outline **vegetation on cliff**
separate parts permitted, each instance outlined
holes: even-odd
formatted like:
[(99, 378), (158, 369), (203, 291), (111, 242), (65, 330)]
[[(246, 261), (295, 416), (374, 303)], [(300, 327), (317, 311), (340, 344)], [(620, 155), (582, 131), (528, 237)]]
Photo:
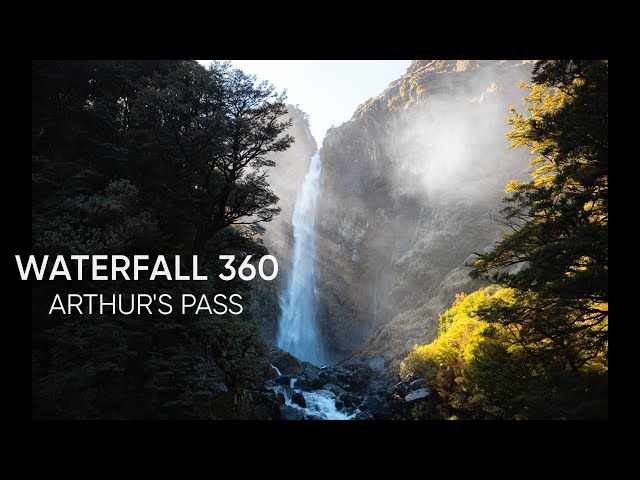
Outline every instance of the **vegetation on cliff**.
[[(497, 286), (458, 299), (455, 305), (441, 316), (439, 337), (431, 344), (416, 348), (403, 363), (402, 374), (411, 371), (423, 375), (443, 404), (442, 414), (468, 418), (601, 418), (607, 416), (608, 384), (608, 61), (540, 61), (535, 66), (532, 86), (526, 87), (529, 93), (527, 115), (514, 112), (510, 122), (512, 129), (508, 135), (514, 147), (526, 147), (534, 154), (532, 178), (529, 182), (511, 182), (507, 188), (506, 206), (500, 221), (509, 227), (509, 232), (489, 253), (477, 255), (472, 276), (486, 278)], [(417, 416), (430, 416), (434, 413), (422, 411)]]

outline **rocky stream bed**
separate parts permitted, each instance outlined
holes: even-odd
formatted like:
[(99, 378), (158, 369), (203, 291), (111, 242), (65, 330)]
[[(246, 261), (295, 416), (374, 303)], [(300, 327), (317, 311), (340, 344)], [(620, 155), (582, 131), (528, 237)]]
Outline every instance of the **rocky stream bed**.
[(254, 393), (254, 406), (255, 418), (281, 420), (394, 420), (410, 418), (410, 411), (412, 407), (429, 399), (429, 394), (422, 379), (416, 379), (410, 376), (399, 382), (388, 374), (380, 361), (365, 362), (356, 360), (348, 360), (335, 365), (319, 367), (299, 360), (287, 352), (274, 348), (271, 353), (273, 376), (265, 382), (262, 389)]

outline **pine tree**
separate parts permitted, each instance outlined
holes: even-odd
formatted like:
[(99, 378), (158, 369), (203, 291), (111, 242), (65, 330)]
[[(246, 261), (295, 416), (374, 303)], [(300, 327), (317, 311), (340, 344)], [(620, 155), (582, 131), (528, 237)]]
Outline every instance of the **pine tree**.
[(540, 61), (535, 66), (532, 86), (528, 87), (528, 115), (512, 111), (510, 139), (514, 148), (527, 147), (534, 154), (532, 179), (527, 182), (510, 182), (502, 222), (511, 229), (490, 253), (478, 255), (473, 276), (483, 276), (503, 286), (515, 288), (516, 301), (509, 305), (496, 301), (480, 312), (482, 319), (517, 331), (513, 338), (546, 364), (576, 372), (598, 360), (605, 370), (608, 347), (608, 61), (571, 60), (567, 61)]

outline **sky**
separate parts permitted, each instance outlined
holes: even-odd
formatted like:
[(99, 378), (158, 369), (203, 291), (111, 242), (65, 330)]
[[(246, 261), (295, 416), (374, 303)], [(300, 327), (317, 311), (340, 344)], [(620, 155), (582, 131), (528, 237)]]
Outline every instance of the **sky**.
[[(250, 74), (255, 74), (258, 80), (267, 80), (274, 84), (278, 91), (287, 90), (287, 103), (297, 105), (310, 116), (311, 129), (319, 147), (328, 128), (339, 125), (349, 119), (360, 104), (370, 98), (378, 95), (394, 80), (403, 75), (410, 64), (410, 60), (232, 60), (233, 65)], [(198, 60), (207, 66), (212, 60)]]

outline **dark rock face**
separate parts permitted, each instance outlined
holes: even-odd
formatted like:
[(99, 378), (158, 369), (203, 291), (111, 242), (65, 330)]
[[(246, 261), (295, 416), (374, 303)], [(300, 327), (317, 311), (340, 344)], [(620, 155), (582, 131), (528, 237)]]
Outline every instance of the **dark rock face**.
[(501, 237), (501, 227), (488, 216), (500, 208), (505, 184), (510, 180), (524, 177), (528, 158), (507, 148), (505, 137), (509, 106), (520, 105), (525, 92), (518, 87), (519, 80), (530, 81), (533, 63), (517, 61), (414, 61), (405, 75), (391, 84), (383, 93), (361, 105), (349, 121), (327, 133), (322, 146), (322, 190), (317, 208), (319, 297), (321, 302), (319, 320), (323, 334), (332, 350), (364, 360), (381, 358), (389, 372), (396, 374), (400, 362), (416, 343), (427, 343), (435, 337), (438, 316), (454, 299), (456, 293), (472, 291), (480, 285), (470, 281), (465, 263), (473, 252), (480, 252)]

